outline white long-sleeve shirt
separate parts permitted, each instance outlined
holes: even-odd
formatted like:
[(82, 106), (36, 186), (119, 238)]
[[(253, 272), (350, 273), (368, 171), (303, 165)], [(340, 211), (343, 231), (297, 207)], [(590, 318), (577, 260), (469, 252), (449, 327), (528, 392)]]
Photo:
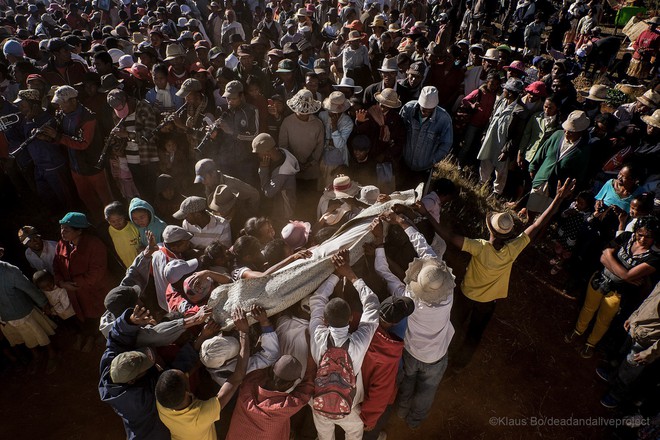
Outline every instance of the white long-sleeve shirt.
[(310, 298), (311, 315), (309, 328), (311, 337), (310, 342), (310, 350), (313, 358), (318, 365), (328, 346), (328, 336), (332, 335), (335, 347), (340, 347), (350, 338), (348, 352), (353, 362), (354, 371), (356, 374), (360, 371), (364, 357), (379, 323), (379, 299), (361, 279), (356, 280), (353, 284), (359, 294), (363, 310), (357, 330), (350, 334), (348, 326), (337, 328), (325, 325), (323, 319), (324, 309), (339, 279), (335, 274), (326, 279)]
[[(437, 305), (429, 305), (419, 300), (407, 289), (405, 284), (390, 271), (384, 249), (377, 247), (375, 257), (375, 271), (386, 281), (389, 293), (395, 296), (407, 296), (415, 300), (415, 310), (408, 318), (408, 325), (404, 339), (405, 349), (418, 360), (425, 363), (435, 363), (446, 355), (451, 340), (455, 332), (450, 320), (450, 313), (453, 302), (453, 289), (445, 301)], [(414, 227), (410, 226), (404, 230), (420, 258), (438, 258), (423, 236)]]

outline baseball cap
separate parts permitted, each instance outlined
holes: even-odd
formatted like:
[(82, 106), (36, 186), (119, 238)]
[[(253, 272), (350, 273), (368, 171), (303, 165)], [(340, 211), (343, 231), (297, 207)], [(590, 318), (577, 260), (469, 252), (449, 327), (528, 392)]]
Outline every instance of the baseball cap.
[(128, 383), (153, 366), (154, 362), (151, 356), (150, 349), (146, 348), (146, 349), (130, 351), (121, 353), (112, 360), (110, 368), (110, 377), (114, 383), (119, 384)]
[(27, 245), (32, 238), (36, 236), (37, 237), (41, 237), (38, 231), (35, 227), (27, 225), (18, 230), (18, 239), (23, 245)]
[(189, 240), (193, 238), (193, 234), (179, 226), (173, 225), (169, 225), (165, 227), (162, 235), (163, 237), (163, 243), (166, 244), (178, 242), (178, 241)]
[(414, 311), (415, 307), (414, 302), (410, 297), (389, 297), (381, 302), (379, 313), (381, 319), (386, 322), (392, 324), (396, 324), (406, 317), (411, 315)]
[(120, 285), (109, 291), (104, 300), (104, 305), (106, 309), (116, 317), (120, 316), (128, 309), (135, 306), (142, 289), (138, 286), (124, 286)]
[(234, 98), (236, 97), (241, 93), (243, 93), (244, 89), (242, 83), (236, 80), (232, 81), (231, 81), (226, 85), (224, 94), (222, 96), (226, 98), (230, 97)]
[(169, 261), (166, 265), (163, 271), (164, 276), (167, 282), (171, 284), (175, 283), (179, 281), (184, 277), (194, 272), (198, 268), (199, 262), (197, 259), (185, 260), (179, 259), (175, 259)]
[(78, 94), (77, 90), (70, 86), (64, 85), (66, 86), (61, 86), (57, 88), (55, 92), (51, 102), (54, 104), (60, 104), (63, 102), (73, 98), (77, 98)]
[(187, 78), (183, 83), (179, 91), (175, 92), (177, 96), (184, 98), (193, 92), (198, 92), (202, 90), (202, 86), (200, 82), (196, 79), (192, 78)]

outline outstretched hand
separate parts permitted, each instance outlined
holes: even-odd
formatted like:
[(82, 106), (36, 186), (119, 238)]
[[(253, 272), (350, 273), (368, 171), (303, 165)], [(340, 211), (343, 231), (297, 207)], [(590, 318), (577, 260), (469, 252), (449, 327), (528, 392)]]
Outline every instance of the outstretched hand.
[(260, 326), (264, 327), (270, 325), (270, 322), (266, 310), (262, 307), (256, 304), (251, 307), (250, 312), (253, 318), (259, 322)]
[(245, 313), (241, 308), (237, 307), (232, 314), (232, 318), (234, 322), (235, 327), (239, 332), (246, 333), (249, 331), (249, 323), (246, 317)]
[(375, 237), (374, 243), (377, 245), (383, 244), (384, 234), (383, 223), (383, 219), (377, 216), (371, 223), (369, 227), (370, 231)]
[(556, 198), (559, 200), (563, 200), (567, 198), (572, 194), (575, 189), (576, 185), (576, 179), (569, 179), (564, 180), (563, 185), (560, 180), (557, 184)]
[(138, 305), (136, 305), (133, 312), (129, 318), (130, 324), (138, 326), (144, 326), (153, 322), (155, 322), (149, 311), (146, 307), (142, 307)]
[(350, 265), (350, 257), (348, 249), (343, 249), (333, 255), (331, 259), (335, 267), (335, 275), (342, 277), (346, 277), (349, 281), (353, 281), (358, 278), (353, 271)]

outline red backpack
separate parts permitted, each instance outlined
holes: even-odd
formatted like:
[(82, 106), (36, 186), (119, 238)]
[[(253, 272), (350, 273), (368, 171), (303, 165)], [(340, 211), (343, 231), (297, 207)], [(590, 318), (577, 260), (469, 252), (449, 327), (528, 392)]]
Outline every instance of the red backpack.
[(328, 348), (321, 358), (315, 380), (315, 386), (312, 404), (314, 410), (331, 419), (341, 419), (350, 414), (356, 390), (356, 379), (351, 358), (347, 350), (350, 342), (350, 338), (340, 347), (335, 347), (333, 339), (329, 334), (328, 339)]

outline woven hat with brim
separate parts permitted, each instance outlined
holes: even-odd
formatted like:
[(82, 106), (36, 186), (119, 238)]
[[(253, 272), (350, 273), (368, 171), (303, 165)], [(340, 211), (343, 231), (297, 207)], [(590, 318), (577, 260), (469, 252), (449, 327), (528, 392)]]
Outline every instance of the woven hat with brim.
[(306, 245), (311, 231), (311, 224), (307, 222), (297, 221), (291, 221), (286, 225), (284, 226), (281, 232), (281, 235), (283, 239), (292, 250), (296, 250)]
[(24, 101), (37, 103), (41, 103), (41, 94), (39, 90), (35, 89), (26, 89), (18, 91), (17, 98), (12, 102), (17, 103)]
[(489, 230), (494, 236), (503, 239), (510, 238), (514, 233), (514, 229), (515, 223), (512, 215), (507, 212), (502, 213), (488, 212), (486, 219), (486, 223)]
[(406, 284), (408, 289), (416, 299), (427, 304), (435, 305), (444, 302), (453, 292), (455, 285), (455, 278), (451, 269), (447, 266), (445, 262), (437, 258), (415, 258), (410, 264), (405, 273), (404, 283)]
[(562, 125), (563, 130), (571, 132), (580, 132), (584, 131), (588, 129), (590, 125), (590, 120), (584, 111), (578, 110), (571, 112), (566, 120)]
[(298, 9), (295, 15), (297, 17), (309, 17), (309, 13), (305, 8), (301, 8), (299, 9)]
[(193, 78), (187, 78), (183, 83), (180, 89), (176, 93), (177, 96), (184, 98), (193, 92), (199, 92), (203, 89), (200, 81)]
[(422, 108), (429, 109), (433, 109), (437, 107), (439, 103), (439, 97), (437, 88), (433, 86), (426, 86), (421, 89), (420, 95), (418, 99), (418, 103)]
[(660, 109), (656, 109), (653, 113), (654, 114), (650, 115), (642, 116), (641, 119), (647, 124), (660, 129)]
[(330, 94), (323, 102), (323, 108), (331, 113), (342, 113), (349, 109), (351, 105), (350, 103), (343, 93), (339, 91), (335, 91)]
[(234, 80), (226, 84), (225, 90), (222, 96), (226, 98), (235, 98), (241, 96), (239, 95), (245, 91), (243, 85), (240, 81)]
[(401, 32), (401, 30), (400, 26), (396, 23), (392, 23), (388, 25), (388, 32), (392, 33), (396, 33)]
[(112, 361), (110, 367), (110, 377), (114, 384), (125, 384), (135, 379), (154, 365), (154, 362), (148, 354), (149, 348), (144, 349), (124, 352), (116, 356)]
[(415, 309), (414, 301), (409, 297), (404, 296), (398, 297), (390, 296), (380, 303), (379, 316), (384, 321), (391, 324), (396, 324), (413, 313)]
[(205, 211), (207, 208), (207, 204), (206, 199), (196, 196), (191, 196), (184, 199), (181, 204), (179, 210), (178, 210), (172, 214), (172, 217), (178, 220), (183, 220), (190, 214)]
[(381, 68), (377, 69), (381, 72), (398, 72), (397, 60), (395, 56), (390, 58), (386, 58), (383, 60)]
[(120, 285), (109, 291), (104, 300), (104, 305), (106, 309), (116, 317), (120, 316), (128, 309), (134, 307), (137, 303), (141, 290), (139, 286), (126, 286)]
[(203, 342), (199, 354), (200, 360), (205, 367), (212, 369), (218, 369), (228, 361), (232, 359), (238, 355), (240, 347), (238, 340), (235, 337), (218, 335)]
[(384, 106), (390, 108), (399, 108), (402, 104), (400, 100), (398, 95), (394, 89), (390, 88), (386, 88), (379, 92), (375, 93), (374, 98), (378, 102)]
[(34, 237), (41, 237), (38, 231), (35, 227), (27, 225), (18, 230), (18, 238), (22, 245), (27, 245), (30, 240)]
[(269, 151), (276, 147), (276, 142), (270, 134), (265, 133), (261, 133), (254, 138), (252, 142), (252, 153), (264, 153)]
[(334, 90), (335, 89), (346, 88), (351, 88), (353, 89), (355, 94), (358, 94), (362, 92), (363, 88), (360, 86), (356, 86), (354, 81), (352, 78), (348, 77), (342, 77), (342, 78), (339, 84), (333, 85)]
[(302, 115), (313, 114), (317, 112), (321, 109), (321, 102), (314, 99), (312, 92), (306, 89), (302, 89), (297, 92), (295, 96), (288, 100), (287, 99), (287, 104), (290, 109), (294, 112)]
[(140, 32), (133, 32), (131, 37), (130, 42), (135, 45), (139, 45), (141, 43), (145, 41), (145, 35)]
[(607, 100), (607, 94), (609, 89), (606, 85), (599, 84), (591, 86), (588, 92), (582, 92), (582, 95), (587, 99), (598, 102), (603, 102)]
[(169, 225), (165, 227), (162, 235), (163, 237), (163, 243), (166, 244), (192, 239), (194, 235), (190, 232), (186, 230), (179, 226), (173, 225)]
[(344, 216), (346, 214), (352, 210), (351, 206), (346, 203), (342, 203), (340, 206), (330, 211), (323, 214), (320, 219), (322, 221), (327, 225), (332, 226), (340, 222)]
[(278, 359), (272, 367), (272, 371), (274, 375), (283, 381), (290, 382), (295, 381), (301, 378), (302, 370), (302, 364), (293, 356), (285, 354)]
[(70, 86), (60, 86), (55, 89), (54, 95), (51, 102), (54, 104), (60, 104), (70, 99), (77, 98), (78, 94), (77, 90)]
[(502, 68), (506, 71), (507, 70), (515, 70), (524, 74), (525, 72), (525, 67), (523, 62), (517, 60), (512, 62), (509, 66), (505, 66)]
[(637, 97), (637, 100), (649, 108), (654, 109), (660, 104), (660, 94), (649, 88), (643, 95)]
[(482, 57), (483, 60), (499, 61), (499, 53), (497, 49), (490, 48), (486, 52)]
[(168, 262), (163, 270), (163, 274), (166, 281), (170, 284), (176, 283), (188, 275), (194, 272), (199, 267), (199, 260), (195, 258), (190, 260), (177, 259), (173, 259)]
[(380, 192), (379, 188), (373, 185), (365, 185), (360, 190), (360, 194), (357, 200), (368, 205), (372, 205), (376, 203), (379, 196), (380, 196)]
[(222, 217), (229, 213), (236, 203), (239, 193), (230, 189), (228, 186), (223, 184), (216, 187), (213, 194), (210, 195), (208, 201), (209, 208), (213, 211), (219, 213)]
[(174, 43), (167, 45), (166, 52), (166, 57), (163, 61), (171, 61), (179, 57), (185, 57), (185, 51), (181, 45)]
[(370, 27), (374, 28), (378, 28), (378, 27), (382, 28), (386, 28), (385, 20), (383, 18), (377, 17), (376, 16), (370, 25)]
[(347, 41), (349, 42), (354, 41), (358, 41), (362, 39), (363, 38), (363, 34), (359, 31), (355, 30), (353, 30), (349, 32), (349, 33)]
[(355, 182), (351, 180), (349, 176), (341, 175), (334, 178), (332, 188), (327, 194), (334, 199), (348, 198), (356, 196), (360, 190), (360, 188)]
[(82, 213), (78, 212), (68, 212), (60, 221), (59, 219), (59, 224), (62, 225), (67, 226), (78, 229), (82, 229), (89, 228), (91, 225), (87, 219), (86, 215)]

